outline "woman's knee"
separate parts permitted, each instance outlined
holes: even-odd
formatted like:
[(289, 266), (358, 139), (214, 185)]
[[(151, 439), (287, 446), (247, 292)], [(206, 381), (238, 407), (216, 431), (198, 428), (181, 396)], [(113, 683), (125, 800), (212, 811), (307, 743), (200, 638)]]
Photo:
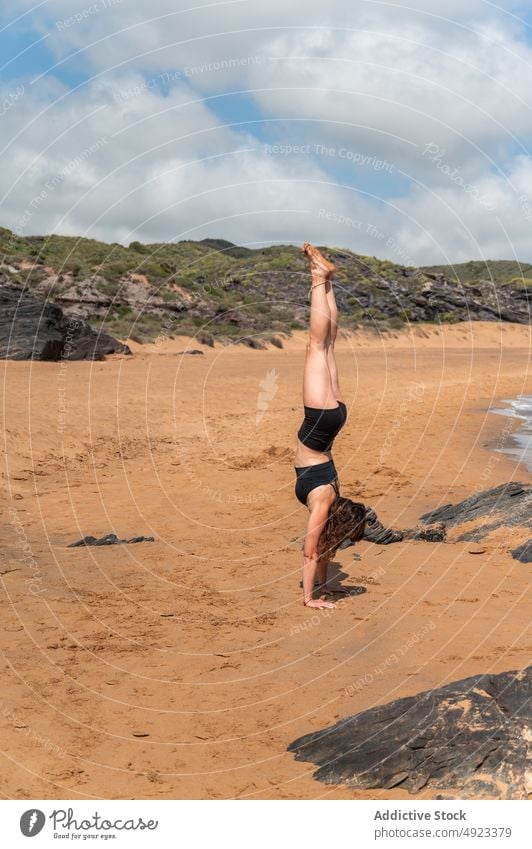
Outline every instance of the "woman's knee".
[(311, 335), (307, 341), (307, 352), (317, 351), (320, 352), (327, 352), (330, 344), (330, 338), (324, 339), (316, 338)]

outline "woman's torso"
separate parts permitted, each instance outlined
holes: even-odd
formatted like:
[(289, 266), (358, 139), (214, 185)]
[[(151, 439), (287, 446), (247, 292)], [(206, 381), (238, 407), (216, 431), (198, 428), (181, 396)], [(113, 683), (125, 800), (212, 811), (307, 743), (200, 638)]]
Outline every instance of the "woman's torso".
[(294, 457), (294, 467), (306, 467), (326, 462), (332, 458), (332, 452), (318, 452), (311, 449), (304, 445), (298, 439)]
[[(332, 444), (337, 434), (345, 423), (347, 416), (347, 410), (344, 402), (338, 399), (338, 406), (318, 410), (313, 407), (305, 407), (305, 419), (298, 433), (298, 439), (294, 457), (294, 467), (314, 466), (332, 459)], [(338, 409), (342, 414), (338, 419)]]

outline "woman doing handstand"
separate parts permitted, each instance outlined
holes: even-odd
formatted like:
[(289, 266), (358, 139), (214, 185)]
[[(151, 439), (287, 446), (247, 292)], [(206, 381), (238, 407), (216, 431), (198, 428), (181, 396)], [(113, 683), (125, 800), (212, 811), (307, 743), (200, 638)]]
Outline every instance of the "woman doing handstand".
[(361, 538), (364, 530), (365, 509), (362, 505), (340, 497), (338, 477), (331, 453), (333, 441), (346, 422), (347, 410), (340, 391), (334, 348), (337, 332), (338, 313), (332, 282), (335, 267), (312, 245), (306, 242), (302, 248), (309, 261), (312, 285), (310, 291), (310, 323), (303, 378), (304, 420), (298, 432), (298, 442), (295, 455), (296, 497), (310, 512), (303, 548), (303, 585), (304, 605), (315, 608), (334, 608), (334, 604), (326, 600), (313, 598), (316, 575), (320, 589), (327, 591), (327, 576), (329, 560), (341, 543), (348, 538), (353, 542)]

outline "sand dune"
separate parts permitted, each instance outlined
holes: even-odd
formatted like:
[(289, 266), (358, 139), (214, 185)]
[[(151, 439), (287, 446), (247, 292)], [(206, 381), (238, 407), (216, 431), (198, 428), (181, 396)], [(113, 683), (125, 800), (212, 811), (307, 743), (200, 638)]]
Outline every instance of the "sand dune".
[[(507, 551), (529, 535), (518, 527), (499, 531), (479, 546), (406, 542), (386, 547), (362, 543), (337, 555), (337, 567), (358, 592), (333, 611), (306, 611), (301, 604), (299, 543), (307, 514), (293, 496), (292, 448), (301, 417), (300, 389), (305, 336), (297, 333), (281, 350), (253, 351), (237, 346), (204, 347), (189, 339), (163, 339), (149, 345), (130, 344), (135, 356), (98, 363), (3, 363), (5, 453), (3, 467), (5, 521), (2, 526), (3, 662), (1, 793), (8, 798), (353, 798), (351, 789), (323, 786), (312, 780), (313, 765), (296, 762), (285, 750), (291, 740), (368, 707), (480, 672), (512, 670), (529, 662), (531, 642), (525, 594), (530, 584), (529, 567), (511, 559)], [(528, 471), (489, 449), (517, 424), (487, 413), (489, 405), (529, 389), (530, 329), (523, 326), (477, 323), (378, 335), (360, 332), (339, 340), (338, 355), (349, 418), (334, 452), (343, 492), (372, 506), (387, 525), (407, 528), (429, 509), (512, 479), (530, 482)], [(69, 549), (66, 545), (85, 535), (111, 532), (122, 538), (153, 534), (154, 543), (104, 548)], [(361, 798), (407, 797), (399, 790), (358, 793)], [(203, 355), (175, 357), (189, 346), (203, 350)]]

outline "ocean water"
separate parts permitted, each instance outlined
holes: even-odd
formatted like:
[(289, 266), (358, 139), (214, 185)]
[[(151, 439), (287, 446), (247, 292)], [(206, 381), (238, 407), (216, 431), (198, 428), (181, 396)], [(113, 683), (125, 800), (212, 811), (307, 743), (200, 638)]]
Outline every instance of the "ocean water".
[(495, 450), (511, 456), (517, 461), (522, 463), (532, 472), (532, 395), (520, 395), (515, 399), (504, 399), (499, 403), (507, 405), (506, 407), (490, 407), (490, 412), (516, 419), (521, 419), (521, 425), (512, 433), (501, 439)]

